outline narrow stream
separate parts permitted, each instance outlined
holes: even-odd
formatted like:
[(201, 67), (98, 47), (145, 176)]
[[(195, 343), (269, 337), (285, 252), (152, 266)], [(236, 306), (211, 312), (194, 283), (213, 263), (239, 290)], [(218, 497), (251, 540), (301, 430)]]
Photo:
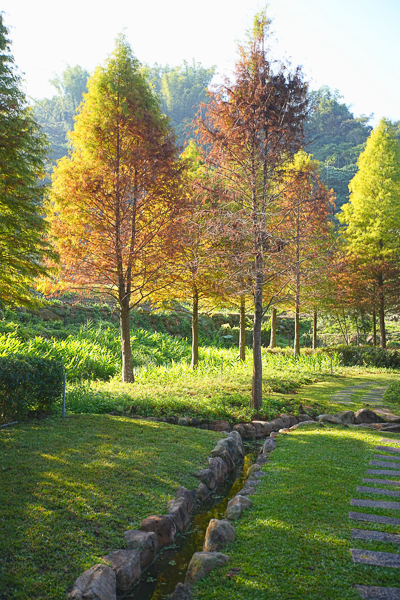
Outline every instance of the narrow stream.
[(244, 462), (238, 465), (236, 469), (225, 482), (216, 488), (209, 500), (194, 510), (191, 522), (184, 534), (179, 534), (176, 539), (174, 545), (162, 550), (155, 561), (145, 572), (142, 579), (131, 591), (119, 596), (119, 600), (165, 600), (172, 592), (178, 583), (184, 581), (188, 565), (193, 554), (202, 550), (206, 530), (211, 518), (222, 519), (224, 516), (228, 502), (244, 485), (247, 469), (257, 458), (259, 446), (252, 445), (246, 445)]

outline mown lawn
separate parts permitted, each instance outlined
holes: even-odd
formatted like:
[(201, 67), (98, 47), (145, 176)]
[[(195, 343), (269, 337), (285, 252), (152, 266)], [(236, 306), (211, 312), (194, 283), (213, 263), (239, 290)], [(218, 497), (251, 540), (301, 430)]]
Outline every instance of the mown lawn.
[[(399, 570), (379, 567), (354, 565), (350, 556), (350, 548), (363, 548), (396, 552), (395, 546), (351, 539), (351, 528), (374, 529), (374, 524), (358, 524), (347, 519), (349, 510), (370, 513), (370, 509), (350, 509), (350, 499), (359, 497), (372, 498), (372, 495), (360, 495), (356, 490), (364, 476), (375, 447), (383, 435), (373, 431), (326, 427), (322, 429), (301, 430), (278, 437), (278, 447), (271, 455), (271, 462), (263, 468), (266, 474), (252, 499), (254, 504), (235, 525), (236, 541), (225, 550), (231, 559), (227, 566), (214, 572), (195, 587), (194, 600), (228, 599), (233, 600), (329, 600), (360, 599), (359, 593), (351, 586), (357, 584), (391, 586), (399, 585)], [(376, 529), (395, 532), (394, 527), (377, 525)], [(230, 576), (231, 569), (240, 569), (236, 575)], [(400, 434), (390, 436), (400, 440)], [(388, 510), (376, 511), (388, 515)]]
[(110, 551), (124, 546), (123, 533), (126, 529), (137, 526), (143, 518), (151, 514), (166, 513), (168, 500), (174, 496), (178, 485), (184, 485), (191, 489), (199, 484), (193, 474), (206, 465), (206, 457), (221, 435), (214, 432), (105, 415), (71, 415), (64, 420), (55, 418), (0, 430), (1, 479), (0, 496), (1, 529), (0, 542), (0, 599), (5, 600), (65, 600), (67, 591), (82, 572), (100, 561), (102, 556)]

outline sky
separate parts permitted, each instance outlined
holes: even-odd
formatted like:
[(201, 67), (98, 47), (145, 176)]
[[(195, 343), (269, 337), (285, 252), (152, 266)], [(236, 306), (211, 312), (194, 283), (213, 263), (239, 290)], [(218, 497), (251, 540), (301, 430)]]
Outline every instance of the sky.
[[(48, 81), (68, 66), (79, 65), (91, 71), (112, 52), (116, 36), (121, 32), (125, 34), (137, 58), (147, 64), (159, 63), (174, 66), (193, 59), (207, 67), (215, 65), (219, 74), (228, 74), (233, 71), (238, 41), (243, 41), (255, 13), (266, 5), (258, 0), (142, 0), (114, 0), (106, 3), (99, 0), (69, 0), (61, 3), (54, 0), (1, 0), (5, 25), (9, 28), (15, 62), (24, 77), (24, 90), (30, 98), (51, 97), (56, 92)], [(400, 121), (400, 0), (269, 0), (267, 13), (273, 18), (271, 46), (275, 58), (288, 57), (294, 66), (301, 64), (313, 90), (325, 85), (339, 91), (356, 116), (373, 114), (373, 124), (383, 117)]]

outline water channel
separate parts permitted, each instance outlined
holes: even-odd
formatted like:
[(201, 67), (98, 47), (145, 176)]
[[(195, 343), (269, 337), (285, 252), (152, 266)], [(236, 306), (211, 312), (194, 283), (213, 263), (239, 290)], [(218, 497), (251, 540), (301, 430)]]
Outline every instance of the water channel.
[(202, 550), (206, 530), (211, 518), (220, 519), (224, 517), (228, 502), (245, 485), (247, 468), (256, 460), (260, 445), (246, 444), (244, 462), (240, 463), (225, 481), (215, 489), (208, 501), (194, 509), (190, 525), (184, 533), (178, 535), (173, 546), (166, 547), (159, 554), (156, 560), (145, 572), (141, 580), (128, 592), (120, 596), (118, 600), (165, 600), (179, 582), (184, 582), (188, 565), (193, 554)]

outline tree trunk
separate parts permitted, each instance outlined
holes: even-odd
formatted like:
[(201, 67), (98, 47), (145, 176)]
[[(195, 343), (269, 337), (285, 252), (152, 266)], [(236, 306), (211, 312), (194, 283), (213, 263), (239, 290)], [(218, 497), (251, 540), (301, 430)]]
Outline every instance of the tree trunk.
[(294, 351), (294, 355), (299, 357), (300, 353), (300, 325), (299, 321), (300, 309), (300, 208), (299, 204), (297, 208), (296, 227), (296, 278), (295, 301), (295, 312)]
[(191, 368), (192, 370), (196, 368), (198, 364), (198, 290), (196, 286), (194, 286), (193, 291), (193, 300), (192, 323), (192, 351)]
[(314, 310), (313, 315), (313, 332), (312, 347), (315, 351), (317, 348), (317, 312), (318, 311)]
[(245, 306), (245, 296), (242, 294), (240, 297), (240, 325), (239, 348), (239, 356), (241, 361), (245, 361), (246, 345), (246, 332), (245, 327), (246, 329)]
[(122, 359), (122, 381), (126, 383), (134, 383), (134, 375), (133, 371), (131, 347), (130, 334), (129, 311), (129, 299), (127, 299), (122, 301), (120, 308), (120, 327), (121, 337)]
[(257, 411), (261, 410), (262, 402), (262, 369), (261, 346), (262, 307), (263, 303), (263, 282), (262, 259), (262, 255), (257, 255), (255, 263), (255, 300), (254, 319), (253, 342), (253, 370), (252, 389), (251, 406)]
[(385, 321), (384, 304), (385, 300), (384, 295), (384, 281), (381, 273), (378, 277), (378, 287), (379, 309), (379, 313), (380, 335), (380, 347), (384, 350), (386, 347), (386, 340)]
[(270, 330), (270, 342), (269, 347), (271, 348), (275, 348), (276, 346), (276, 335), (277, 315), (277, 309), (274, 307), (272, 307), (271, 323)]
[(373, 346), (376, 347), (377, 343), (377, 338), (376, 319), (376, 309), (374, 306), (373, 311)]

